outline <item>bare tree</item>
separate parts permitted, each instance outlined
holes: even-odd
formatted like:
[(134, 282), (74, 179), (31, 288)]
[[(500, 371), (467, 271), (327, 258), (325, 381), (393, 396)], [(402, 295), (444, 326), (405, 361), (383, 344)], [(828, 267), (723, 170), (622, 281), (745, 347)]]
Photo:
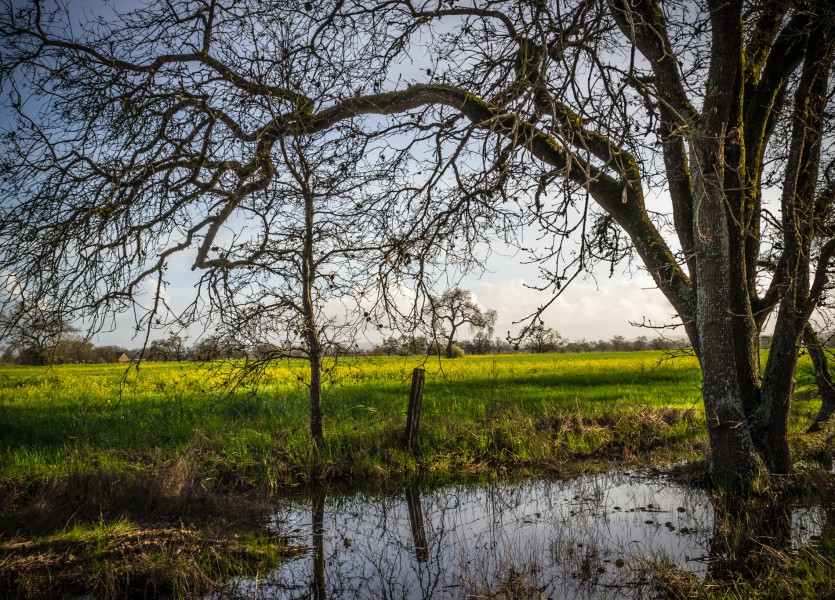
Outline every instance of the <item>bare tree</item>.
[(229, 359), (235, 359), (239, 360), (245, 358), (246, 354), (245, 350), (236, 344), (230, 344), (229, 340), (225, 340), (215, 334), (204, 336), (200, 339), (190, 348), (189, 355), (191, 359), (204, 363), (212, 363), (218, 361)]
[(520, 335), (525, 344), (525, 348), (528, 352), (539, 353), (553, 352), (562, 345), (564, 341), (559, 332), (550, 327), (547, 327), (541, 320), (537, 319), (524, 328)]
[[(245, 200), (265, 191), (273, 177), (277, 140), (326, 131), (348, 122), (386, 149), (378, 159), (411, 165), (397, 180), (401, 205), (425, 230), (423, 240), (463, 267), (472, 265), (472, 251), (487, 233), (522, 224), (541, 233), (534, 257), (542, 260), (543, 290), (558, 291), (595, 263), (637, 258), (671, 303), (700, 361), (714, 475), (721, 481), (750, 481), (762, 470), (789, 472), (788, 418), (800, 339), (828, 278), (835, 247), (832, 230), (832, 165), (833, 89), (830, 79), (835, 39), (831, 2), (708, 0), (704, 3), (612, 0), (441, 2), (434, 0), (392, 0), (381, 5), (349, 0), (225, 4), (212, 0), (157, 4), (76, 27), (60, 9), (40, 2), (21, 7), (5, 0), (0, 23), (4, 107), (17, 116), (3, 140), (5, 178), (0, 233), (4, 263), (25, 286), (61, 289), (66, 303), (99, 315), (134, 305), (142, 283), (153, 277), (162, 285), (169, 257), (187, 248), (196, 249), (198, 268), (223, 258), (212, 251), (219, 233)], [(774, 339), (765, 370), (760, 370), (759, 335), (769, 316), (774, 319)], [(405, 249), (390, 260), (405, 265), (413, 249)], [(159, 312), (143, 311), (142, 327)], [(428, 57), (416, 70), (411, 57)], [(413, 274), (426, 274), (420, 261)]]
[(432, 325), (432, 330), (435, 337), (442, 336), (447, 340), (445, 354), (447, 358), (453, 358), (453, 346), (457, 332), (463, 326), (468, 326), (471, 331), (485, 330), (488, 337), (492, 336), (493, 328), (497, 318), (497, 313), (494, 309), (484, 310), (472, 299), (472, 292), (458, 288), (451, 288), (438, 297), (430, 297), (426, 309), (426, 314)]
[[(364, 328), (380, 329), (405, 309), (395, 301), (397, 288), (408, 285), (443, 250), (438, 242), (456, 225), (457, 217), (419, 219), (443, 204), (390, 188), (403, 166), (399, 159), (383, 160), (389, 148), (347, 122), (335, 122), (328, 130), (302, 125), (291, 134), (261, 131), (261, 125), (279, 117), (287, 93), (298, 99), (299, 72), (325, 97), (336, 98), (343, 90), (341, 65), (323, 63), (299, 49), (309, 32), (310, 20), (275, 7), (262, 14), (257, 6), (230, 11), (222, 6), (159, 5), (122, 17), (125, 30), (179, 22), (207, 28), (197, 55), (191, 52), (193, 40), (179, 40), (173, 30), (142, 48), (118, 32), (84, 30), (84, 44), (31, 39), (17, 24), (47, 22), (61, 38), (62, 9), (36, 3), (24, 8), (5, 5), (1, 31), (10, 57), (2, 63), (5, 109), (19, 120), (4, 139), (13, 155), (6, 164), (0, 230), (3, 268), (9, 268), (0, 299), (60, 290), (61, 302), (49, 307), (56, 315), (68, 308), (96, 328), (117, 312), (131, 310), (136, 316), (136, 332), (144, 332), (146, 354), (167, 360), (181, 356), (180, 337), (149, 343), (153, 330), (206, 325), (221, 347), (244, 349), (245, 363), (232, 377), (235, 385), (261, 375), (277, 359), (306, 357), (310, 372), (299, 376), (310, 388), (310, 430), (317, 453), (323, 444), (321, 394), (324, 361), (354, 347)], [(170, 306), (166, 293), (170, 263), (187, 253), (202, 276), (196, 281), (194, 301), (186, 308)], [(39, 112), (36, 121), (27, 118), (26, 94), (48, 97), (68, 110)], [(157, 42), (178, 48), (149, 72), (144, 62)], [(17, 80), (29, 59), (47, 68), (33, 81)], [(98, 60), (112, 52), (124, 58), (110, 74)], [(271, 67), (248, 59), (269, 47)], [(274, 26), (261, 31), (259, 18), (272, 19)], [(313, 107), (297, 107), (296, 118)]]
[(8, 309), (0, 312), (0, 331), (4, 332), (4, 341), (7, 353), (15, 356), (19, 363), (33, 365), (44, 365), (56, 362), (56, 354), (63, 343), (71, 340), (80, 344), (84, 342), (75, 335), (79, 331), (70, 325), (61, 311), (37, 302), (30, 303), (24, 300), (8, 304)]
[(222, 338), (256, 350), (247, 357), (243, 375), (257, 375), (276, 360), (305, 357), (310, 365), (303, 379), (310, 392), (310, 429), (315, 451), (320, 451), (324, 443), (321, 401), (323, 380), (339, 355), (357, 346), (358, 336), (368, 329), (380, 329), (387, 314), (381, 298), (388, 293), (380, 284), (390, 272), (391, 257), (404, 252), (405, 240), (399, 234), (400, 220), (396, 197), (386, 189), (393, 176), (392, 164), (379, 165), (364, 158), (370, 151), (369, 139), (348, 128), (326, 134), (278, 139), (272, 179), (263, 194), (256, 195), (249, 212), (259, 225), (235, 236), (218, 249), (221, 258), (211, 261), (201, 282), (206, 291), (198, 297), (208, 299), (209, 309), (195, 304), (192, 320), (202, 316), (216, 326)]
[(485, 354), (497, 352), (498, 346), (492, 337), (492, 330), (489, 334), (486, 330), (482, 330), (476, 332), (472, 339), (463, 347), (467, 352), (473, 354)]
[(148, 348), (148, 355), (151, 360), (168, 361), (173, 361), (180, 362), (186, 358), (186, 348), (183, 338), (177, 335), (171, 335), (167, 338), (153, 341)]

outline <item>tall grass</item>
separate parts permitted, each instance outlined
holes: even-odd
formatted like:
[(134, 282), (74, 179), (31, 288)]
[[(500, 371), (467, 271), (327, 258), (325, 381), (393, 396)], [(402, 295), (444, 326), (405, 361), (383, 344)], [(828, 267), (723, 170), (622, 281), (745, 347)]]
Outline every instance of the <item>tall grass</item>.
[[(701, 456), (706, 447), (698, 365), (691, 356), (671, 360), (655, 351), (617, 354), (471, 356), (459, 359), (369, 358), (342, 361), (334, 367), (323, 397), (325, 445), (322, 468), (315, 469), (309, 434), (305, 363), (294, 362), (273, 366), (258, 383), (233, 389), (224, 386), (232, 366), (144, 363), (138, 369), (117, 365), (0, 368), (0, 563), (6, 564), (6, 579), (0, 578), (0, 596), (7, 583), (18, 597), (61, 597), (65, 592), (85, 590), (98, 597), (121, 597), (139, 581), (141, 588), (186, 597), (209, 594), (234, 575), (265, 573), (289, 550), (282, 544), (252, 532), (252, 524), (263, 522), (263, 493), (309, 483), (314, 474), (327, 480), (380, 479), (395, 475), (428, 474), (435, 478), (484, 473), (569, 473), (579, 465), (654, 461)], [(418, 453), (406, 452), (402, 437), (412, 370), (419, 365), (427, 370)], [(805, 397), (796, 401), (792, 417), (796, 438), (817, 412), (817, 399)], [(693, 591), (686, 579), (668, 571), (659, 576), (659, 586), (674, 595)], [(786, 566), (794, 571), (809, 563), (810, 581), (819, 582), (831, 564), (815, 557)], [(798, 389), (805, 391), (813, 381), (810, 365), (801, 363)], [(252, 490), (251, 496), (227, 493)], [(826, 589), (815, 583), (808, 590)]]
[[(450, 474), (512, 468), (526, 470), (557, 469), (579, 458), (629, 459), (648, 451), (701, 448), (704, 438), (698, 367), (694, 357), (668, 358), (657, 352), (475, 356), (452, 360), (390, 357), (344, 360), (335, 366), (323, 396), (326, 478), (378, 477), (422, 471)], [(293, 362), (272, 366), (258, 384), (230, 391), (221, 385), (229, 372), (195, 364), (149, 363), (127, 370), (124, 365), (71, 365), (47, 367), (0, 367), (0, 476), (31, 482), (109, 474), (123, 478), (158, 475), (184, 457), (198, 476), (229, 487), (248, 487), (266, 482), (275, 487), (306, 481), (312, 470), (304, 362)], [(422, 413), (420, 449), (416, 457), (404, 451), (401, 440), (412, 369), (418, 365), (427, 371)], [(814, 400), (797, 404), (798, 424), (814, 413)]]

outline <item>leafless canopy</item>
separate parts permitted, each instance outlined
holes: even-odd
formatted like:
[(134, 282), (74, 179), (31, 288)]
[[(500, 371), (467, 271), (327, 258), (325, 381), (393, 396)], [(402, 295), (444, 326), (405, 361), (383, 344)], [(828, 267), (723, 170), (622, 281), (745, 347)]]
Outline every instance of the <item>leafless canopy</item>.
[[(280, 155), (293, 138), (363, 138), (368, 171), (386, 170), (366, 187), (371, 197), (395, 203), (401, 221), (379, 228), (383, 285), (423, 279), (428, 265), (440, 260), (472, 265), (479, 241), (499, 234), (514, 243), (521, 226), (542, 267), (545, 288), (557, 289), (597, 261), (618, 262), (634, 254), (671, 302), (702, 362), (705, 403), (714, 456), (730, 458), (716, 468), (721, 475), (750, 477), (763, 461), (774, 471), (790, 470), (786, 430), (797, 351), (806, 323), (825, 294), (833, 255), (833, 24), (832, 3), (807, 0), (670, 0), (438, 0), (225, 2), (216, 0), (150, 3), (131, 13), (97, 18), (39, 2), (19, 7), (5, 0), (0, 21), (4, 110), (13, 117), (5, 134), (0, 240), (8, 292), (13, 285), (95, 315), (133, 306), (145, 281), (163, 282), (166, 267), (176, 254), (189, 252), (195, 266), (223, 276), (223, 268), (258, 256), (258, 237), (276, 224), (262, 216), (289, 164)], [(771, 314), (776, 327), (768, 367), (760, 371), (758, 334)], [(255, 222), (255, 236), (221, 235), (248, 216)]]

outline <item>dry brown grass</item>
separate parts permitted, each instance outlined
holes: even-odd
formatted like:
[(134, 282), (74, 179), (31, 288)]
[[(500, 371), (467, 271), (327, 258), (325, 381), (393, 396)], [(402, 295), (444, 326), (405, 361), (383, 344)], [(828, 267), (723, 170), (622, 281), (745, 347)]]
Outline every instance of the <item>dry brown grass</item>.
[(143, 527), (123, 521), (79, 532), (79, 528), (32, 540), (16, 539), (0, 543), (0, 592), (11, 597), (28, 598), (56, 598), (82, 592), (96, 598), (115, 598), (127, 596), (154, 597), (176, 593), (189, 596), (205, 594), (222, 588), (232, 575), (261, 573), (275, 566), (280, 557), (292, 555), (298, 551), (276, 540), (261, 540), (227, 531), (199, 529), (192, 527)]

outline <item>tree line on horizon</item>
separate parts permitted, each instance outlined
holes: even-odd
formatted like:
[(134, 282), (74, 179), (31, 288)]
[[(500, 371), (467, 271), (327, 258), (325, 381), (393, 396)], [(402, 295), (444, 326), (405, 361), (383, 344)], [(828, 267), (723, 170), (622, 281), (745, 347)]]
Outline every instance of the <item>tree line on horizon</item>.
[[(141, 360), (155, 362), (208, 362), (220, 360), (262, 359), (280, 349), (270, 344), (249, 348), (226, 341), (214, 336), (205, 337), (189, 345), (186, 338), (176, 335), (153, 341), (144, 349), (111, 344), (98, 346), (73, 333), (50, 347), (41, 347), (6, 344), (0, 347), (0, 363), (35, 366), (53, 364), (106, 364), (119, 362), (119, 358), (123, 353), (132, 361)], [(607, 352), (662, 351), (689, 350), (685, 339), (676, 338), (639, 336), (630, 340), (617, 334), (608, 339), (570, 339), (562, 337), (557, 330), (545, 327), (545, 335), (526, 337), (518, 344), (499, 337), (489, 337), (480, 331), (470, 339), (464, 339), (453, 342), (453, 359), (468, 355)], [(402, 335), (398, 337), (392, 336), (379, 343), (366, 348), (341, 348), (338, 354), (344, 356), (444, 356), (445, 345), (442, 340), (433, 341), (422, 335), (414, 336)], [(763, 346), (767, 347), (769, 339), (764, 335)]]
[[(654, 0), (453, 2), (394, 0), (372, 6), (359, 0), (260, 3), (164, 2), (75, 15), (73, 1), (0, 4), (0, 237), (0, 313), (19, 300), (26, 305), (12, 325), (53, 310), (97, 333), (131, 312), (138, 336), (151, 337), (219, 321), (250, 347), (280, 339), (274, 359), (302, 351), (311, 363), (310, 420), (314, 453), (324, 446), (320, 393), (321, 359), (335, 348), (354, 347), (366, 332), (415, 331), (439, 281), (483, 270), (493, 244), (508, 245), (540, 271), (534, 287), (546, 296), (531, 319), (539, 318), (571, 282), (598, 268), (644, 268), (670, 303), (701, 367), (711, 476), (716, 484), (751, 487), (765, 474), (788, 475), (795, 469), (789, 432), (798, 358), (805, 347), (811, 352), (829, 414), (835, 414), (835, 384), (816, 329), (832, 318), (835, 296), (835, 4), (828, 2), (755, 2), (716, 0), (693, 4)], [(168, 303), (172, 264), (188, 264), (200, 275), (190, 306), (174, 315)], [(774, 336), (765, 362), (759, 338), (768, 331)], [(453, 355), (454, 322), (443, 354)], [(325, 310), (331, 302), (345, 308), (338, 316)]]

